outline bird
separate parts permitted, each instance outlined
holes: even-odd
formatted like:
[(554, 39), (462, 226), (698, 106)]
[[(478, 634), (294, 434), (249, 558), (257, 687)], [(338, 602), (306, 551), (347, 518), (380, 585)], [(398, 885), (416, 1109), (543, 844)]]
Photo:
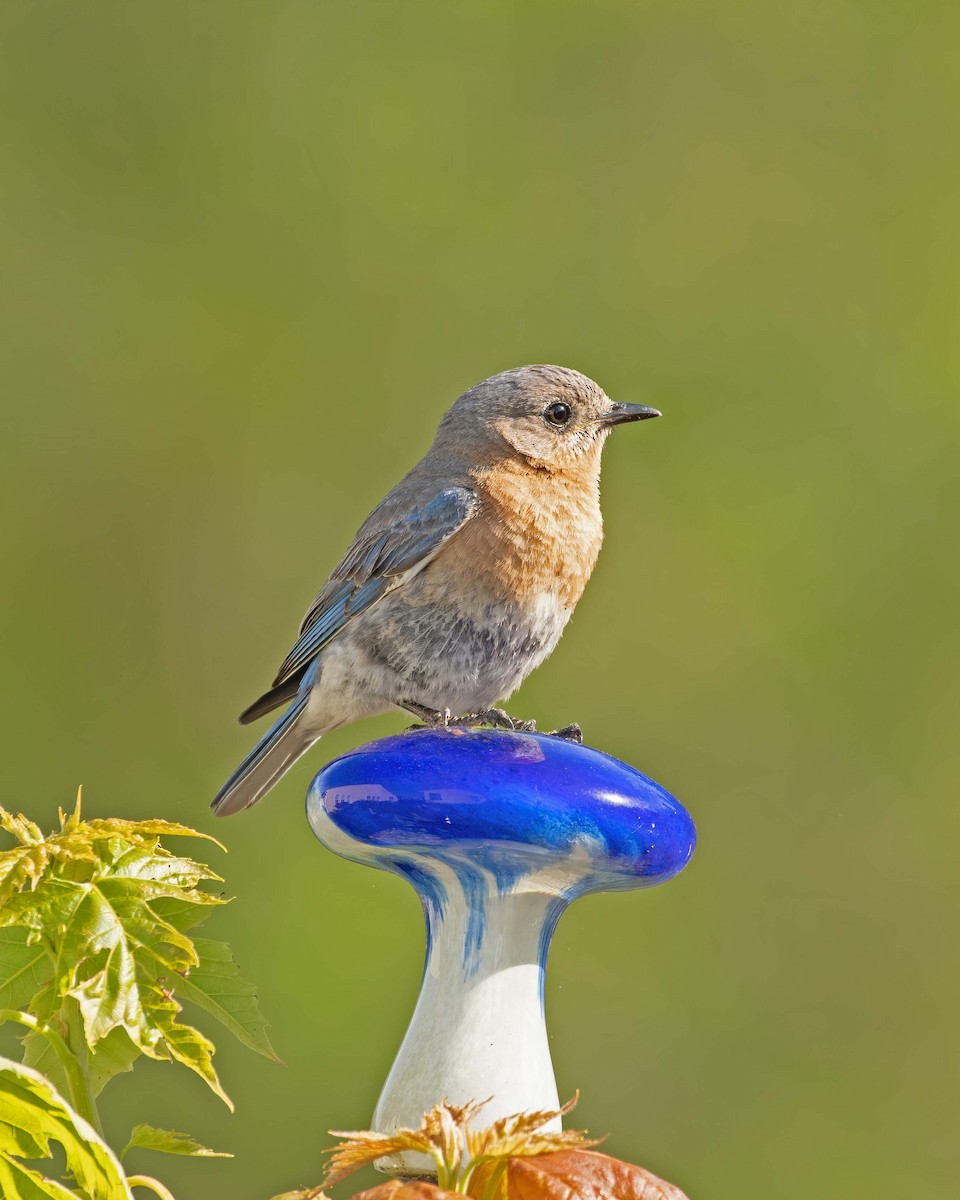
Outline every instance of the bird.
[(301, 755), (326, 733), (353, 722), (401, 708), (428, 725), (491, 724), (530, 729), (534, 723), (515, 721), (498, 707), (555, 648), (595, 566), (603, 535), (599, 488), (601, 453), (609, 433), (619, 425), (661, 416), (655, 407), (612, 401), (595, 381), (570, 368), (541, 364), (502, 371), (464, 392), (443, 416), (429, 450), (365, 520), (349, 548), (305, 614), (296, 643), (279, 668), (271, 688), (238, 717), (244, 725), (284, 705), (286, 709), (226, 781), (210, 805), (222, 817), (255, 805)]

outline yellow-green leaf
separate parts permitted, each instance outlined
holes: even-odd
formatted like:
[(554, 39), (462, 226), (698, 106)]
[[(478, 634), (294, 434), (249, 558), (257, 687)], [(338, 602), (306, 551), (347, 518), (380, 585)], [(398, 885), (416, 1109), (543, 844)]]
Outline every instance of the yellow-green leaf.
[(44, 836), (38, 825), (21, 814), (15, 815), (0, 807), (0, 827), (10, 834), (23, 846), (33, 845), (44, 842)]
[(146, 1124), (138, 1124), (133, 1128), (127, 1145), (121, 1153), (122, 1159), (131, 1148), (148, 1149), (165, 1153), (198, 1157), (232, 1158), (232, 1154), (213, 1150), (204, 1146), (190, 1135), (179, 1131), (159, 1129)]
[(39, 1172), (27, 1167), (17, 1159), (8, 1157), (0, 1151), (0, 1195), (6, 1200), (76, 1200), (77, 1194), (55, 1180), (44, 1176)]
[(139, 1056), (140, 1050), (132, 1041), (124, 1028), (118, 1027), (110, 1032), (107, 1036), (99, 1041), (94, 1051), (88, 1052), (87, 1071), (94, 1096), (98, 1096), (109, 1081), (119, 1074), (131, 1071), (134, 1063)]
[[(212, 1062), (214, 1050), (213, 1043), (193, 1027), (177, 1023), (174, 1019), (168, 1018), (167, 1022), (159, 1024), (164, 1034), (164, 1045), (170, 1056), (196, 1072), (224, 1102), (230, 1110), (234, 1110), (234, 1104), (222, 1088)], [(171, 1007), (175, 1013), (178, 1008), (174, 1003)]]
[(175, 983), (175, 995), (190, 1001), (213, 1016), (231, 1031), (244, 1045), (276, 1061), (280, 1061), (266, 1035), (266, 1023), (259, 1009), (257, 991), (253, 986), (241, 978), (230, 948), (226, 943), (198, 938), (194, 943), (200, 962)]
[[(45, 838), (34, 822), (0, 811), (0, 824), (19, 844), (0, 854), (0, 995), (9, 1007), (21, 1007), (48, 1021), (65, 1006), (76, 1006), (88, 1052), (89, 1075), (95, 1094), (120, 1071), (128, 1070), (139, 1052), (158, 1059), (176, 1060), (196, 1071), (231, 1108), (212, 1064), (213, 1044), (200, 1032), (180, 1020), (180, 1002), (187, 999), (215, 1017), (248, 1046), (275, 1059), (252, 986), (241, 979), (225, 944), (205, 941), (201, 960), (189, 932), (225, 899), (201, 886), (221, 879), (209, 866), (166, 850), (160, 836), (207, 836), (169, 821), (81, 820), (79, 800), (72, 814), (61, 814), (61, 830)], [(28, 1036), (28, 1057), (62, 1081), (62, 1069), (39, 1040)]]
[[(133, 1200), (122, 1169), (112, 1152), (90, 1125), (75, 1113), (45, 1077), (33, 1069), (6, 1059), (0, 1059), (0, 1190), (5, 1200), (33, 1200), (37, 1197), (81, 1197), (85, 1200)], [(62, 1146), (68, 1168), (75, 1185), (68, 1188), (32, 1169), (27, 1169), (21, 1160), (50, 1159), (52, 1141)]]
[(21, 928), (0, 929), (0, 1008), (25, 1009), (32, 998), (53, 978), (53, 964), (45, 949), (39, 944), (29, 945), (27, 931)]
[(229, 1106), (212, 1064), (213, 1045), (202, 1034), (178, 1021), (179, 1007), (171, 991), (183, 972), (199, 963), (190, 937), (157, 914), (150, 901), (164, 899), (208, 907), (220, 902), (218, 897), (194, 890), (197, 883), (213, 875), (206, 866), (156, 851), (155, 847), (124, 844), (98, 841), (98, 857), (92, 871), (87, 863), (55, 864), (33, 891), (16, 893), (0, 911), (0, 926), (21, 926), (56, 943), (55, 987), (58, 998), (73, 997), (78, 1003), (88, 1049), (95, 1053), (100, 1042), (121, 1028), (141, 1052), (157, 1059), (176, 1059), (198, 1073)]
[[(112, 1079), (119, 1074), (131, 1071), (134, 1063), (141, 1053), (123, 1028), (117, 1028), (98, 1043), (96, 1049), (87, 1053), (87, 1076), (94, 1096), (98, 1096)], [(57, 1089), (65, 1092), (69, 1089), (64, 1065), (48, 1038), (37, 1032), (30, 1032), (23, 1037), (24, 1053), (23, 1062), (46, 1076)]]
[(43, 870), (48, 860), (48, 855), (42, 845), (27, 844), (18, 846), (0, 853), (0, 904), (5, 903), (12, 895), (28, 886), (35, 887), (42, 876)]
[(126, 840), (142, 840), (164, 836), (175, 836), (192, 837), (211, 842), (226, 853), (226, 848), (213, 836), (180, 824), (161, 819), (150, 819), (134, 821), (115, 818), (109, 819), (95, 819), (83, 823), (92, 837), (119, 836)]

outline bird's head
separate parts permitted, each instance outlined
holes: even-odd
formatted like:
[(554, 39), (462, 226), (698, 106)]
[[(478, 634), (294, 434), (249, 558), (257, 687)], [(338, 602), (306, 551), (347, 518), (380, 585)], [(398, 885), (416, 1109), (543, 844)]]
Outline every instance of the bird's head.
[(613, 402), (598, 384), (575, 370), (551, 365), (534, 365), (509, 370), (488, 378), (462, 395), (443, 418), (437, 437), (446, 445), (468, 454), (472, 459), (518, 457), (536, 468), (560, 472), (597, 466), (604, 440), (616, 425), (662, 415), (656, 409), (641, 405)]

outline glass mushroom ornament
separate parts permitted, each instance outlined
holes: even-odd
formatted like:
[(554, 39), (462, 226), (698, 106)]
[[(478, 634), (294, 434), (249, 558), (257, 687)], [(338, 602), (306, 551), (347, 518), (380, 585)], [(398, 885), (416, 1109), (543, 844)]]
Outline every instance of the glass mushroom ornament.
[[(420, 995), (408, 1030), (376, 1106), (372, 1127), (381, 1133), (418, 1125), (423, 1114), (443, 1099), (458, 1105), (491, 1097), (482, 1114), (485, 1122), (523, 1111), (560, 1108), (544, 1018), (544, 975), (551, 937), (564, 908), (585, 893), (647, 887), (669, 880), (687, 864), (695, 844), (695, 829), (685, 809), (660, 786), (631, 767), (593, 749), (544, 734), (451, 728), (409, 732), (365, 745), (330, 763), (315, 777), (308, 794), (307, 815), (314, 833), (325, 846), (346, 858), (404, 876), (418, 892), (426, 917), (427, 951)], [(432, 1163), (414, 1154), (402, 1154), (382, 1166), (396, 1174), (432, 1174)]]

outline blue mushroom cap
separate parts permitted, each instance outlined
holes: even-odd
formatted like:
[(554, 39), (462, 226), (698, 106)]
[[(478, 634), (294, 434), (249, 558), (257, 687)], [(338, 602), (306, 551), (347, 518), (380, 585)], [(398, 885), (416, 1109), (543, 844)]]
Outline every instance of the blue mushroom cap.
[(408, 732), (364, 745), (329, 763), (315, 777), (306, 803), (314, 833), (342, 856), (409, 874), (413, 863), (465, 857), (494, 874), (504, 887), (521, 875), (555, 869), (567, 877), (567, 894), (648, 886), (673, 878), (688, 862), (695, 844), (695, 827), (685, 808), (659, 785), (631, 767), (599, 751), (548, 735), (455, 728)]

